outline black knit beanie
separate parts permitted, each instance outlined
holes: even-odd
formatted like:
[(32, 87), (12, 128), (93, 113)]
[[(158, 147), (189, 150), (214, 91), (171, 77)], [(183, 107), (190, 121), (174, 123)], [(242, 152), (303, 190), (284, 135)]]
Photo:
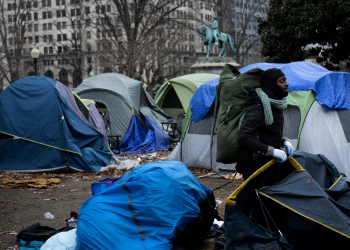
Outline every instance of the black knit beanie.
[(280, 88), (277, 84), (277, 80), (281, 77), (285, 76), (285, 74), (279, 69), (275, 68), (271, 68), (263, 72), (260, 76), (260, 81), (261, 89), (272, 99), (282, 99), (282, 98), (287, 96), (289, 92), (286, 92)]

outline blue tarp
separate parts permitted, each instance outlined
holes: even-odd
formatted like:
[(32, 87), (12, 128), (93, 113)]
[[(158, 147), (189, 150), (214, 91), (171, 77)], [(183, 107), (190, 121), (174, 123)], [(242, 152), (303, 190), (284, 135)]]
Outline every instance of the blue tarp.
[(185, 229), (187, 225), (197, 217), (200, 212), (199, 204), (205, 200), (207, 195), (199, 182), (183, 163), (172, 161), (150, 163), (139, 166), (124, 176), (115, 184), (86, 200), (82, 205), (79, 211), (77, 232), (78, 240), (77, 250), (120, 249), (145, 249), (170, 250), (177, 235)]
[(148, 128), (148, 133), (145, 129), (141, 124), (135, 115), (133, 115), (129, 126), (120, 144), (120, 151), (124, 154), (135, 154), (146, 153), (156, 151), (165, 150), (169, 149), (169, 136), (161, 129), (151, 120), (149, 118), (145, 117), (146, 124)]
[(342, 110), (350, 110), (350, 74), (343, 72), (332, 72), (316, 64), (302, 61), (303, 62), (294, 62), (285, 64), (271, 63), (258, 63), (249, 65), (240, 69), (241, 74), (253, 68), (259, 68), (263, 70), (266, 70), (270, 68), (279, 68), (286, 76), (290, 91), (303, 91), (312, 90), (316, 92), (316, 100), (327, 110), (331, 109)]
[(190, 105), (192, 113), (192, 118), (193, 122), (196, 122), (204, 118), (207, 113), (212, 105), (215, 99), (216, 93), (216, 87), (219, 83), (220, 78), (219, 78), (209, 81), (202, 85), (194, 92), (193, 96), (190, 101)]
[(0, 140), (0, 146), (1, 150), (0, 159), (0, 169), (10, 171), (48, 171), (62, 168), (67, 165), (67, 161), (71, 168), (83, 171), (90, 171), (97, 172), (103, 167), (109, 164), (111, 156), (101, 134), (86, 123), (69, 107), (64, 97), (60, 94), (56, 88), (56, 84), (61, 84), (52, 79), (42, 76), (29, 76), (21, 79), (13, 83), (0, 94), (0, 139), (9, 136), (14, 136), (15, 140), (4, 139)]

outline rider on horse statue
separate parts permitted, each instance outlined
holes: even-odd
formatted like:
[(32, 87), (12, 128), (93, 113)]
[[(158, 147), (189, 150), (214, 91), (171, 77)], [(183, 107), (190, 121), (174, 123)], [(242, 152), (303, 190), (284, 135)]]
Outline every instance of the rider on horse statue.
[(218, 28), (218, 23), (217, 18), (218, 17), (214, 16), (213, 17), (212, 29), (215, 41), (215, 45), (217, 46), (219, 45), (219, 41), (218, 37), (220, 34)]

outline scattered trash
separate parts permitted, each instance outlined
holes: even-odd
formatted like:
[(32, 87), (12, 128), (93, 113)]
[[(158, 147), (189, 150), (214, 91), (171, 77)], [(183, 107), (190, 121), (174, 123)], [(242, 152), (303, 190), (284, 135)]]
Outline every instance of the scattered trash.
[(102, 176), (96, 176), (96, 178), (102, 178)]
[(79, 179), (75, 179), (72, 181), (79, 181)]
[(218, 228), (222, 226), (224, 223), (224, 221), (219, 221), (216, 219), (214, 219), (213, 225), (217, 225), (218, 227)]
[(51, 199), (43, 199), (41, 200), (46, 200), (47, 201)]
[[(235, 173), (232, 174), (228, 175), (225, 175), (224, 178), (226, 179), (232, 179), (234, 177)], [(234, 180), (240, 179), (244, 177), (239, 173), (237, 173), (234, 179), (236, 179)]]
[(141, 162), (141, 158), (137, 158), (137, 161)]
[(50, 212), (46, 212), (44, 215), (44, 218), (47, 219), (54, 219), (54, 214), (53, 216)]
[(71, 211), (70, 216), (71, 217), (65, 220), (67, 222), (67, 226), (70, 227), (77, 228), (77, 213), (75, 211)]
[(217, 209), (219, 205), (223, 203), (223, 202), (217, 199), (215, 201), (216, 204), (215, 209)]
[(208, 173), (208, 174), (201, 176), (198, 177), (198, 179), (201, 178), (221, 178), (223, 179), (226, 178), (222, 175), (218, 173)]
[(214, 200), (216, 201), (216, 203), (220, 204), (224, 203), (218, 199)]

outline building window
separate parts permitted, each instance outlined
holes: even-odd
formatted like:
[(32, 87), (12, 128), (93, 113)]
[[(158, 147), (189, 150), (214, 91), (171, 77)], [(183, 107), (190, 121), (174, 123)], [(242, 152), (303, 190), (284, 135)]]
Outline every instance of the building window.
[(52, 43), (53, 41), (53, 35), (49, 35), (48, 37), (49, 39), (49, 43)]
[(32, 25), (28, 25), (28, 32), (32, 32)]
[(75, 16), (75, 9), (71, 9), (71, 16)]
[(13, 45), (13, 40), (14, 42), (13, 38), (9, 38), (9, 45)]
[(43, 38), (43, 42), (46, 43), (47, 41), (47, 35), (44, 35)]
[(48, 30), (52, 30), (52, 23), (48, 23)]
[(44, 23), (43, 26), (43, 30), (46, 31), (47, 29), (47, 23)]
[(39, 43), (39, 36), (35, 36), (35, 43)]
[(59, 10), (57, 10), (56, 14), (57, 18), (61, 17), (61, 11)]
[(52, 13), (53, 12), (49, 11), (47, 13), (48, 18), (52, 18)]
[(53, 54), (53, 47), (51, 47), (53, 46), (49, 47), (49, 54)]
[(107, 5), (107, 12), (111, 12), (111, 5)]
[(63, 35), (59, 34), (57, 36), (57, 41), (62, 41), (62, 36)]
[(58, 53), (62, 53), (62, 46), (58, 46)]
[(34, 24), (34, 31), (39, 31), (39, 26), (38, 28), (39, 25), (38, 24)]
[(90, 14), (90, 7), (85, 7), (85, 12), (86, 14)]
[(86, 33), (86, 37), (89, 38), (91, 38), (91, 31), (87, 31)]
[(45, 19), (47, 18), (47, 13), (46, 12), (42, 12), (42, 18)]
[(67, 28), (66, 22), (62, 22), (62, 29), (66, 29), (66, 26)]
[(48, 54), (48, 47), (44, 47), (44, 54)]
[(118, 36), (122, 36), (123, 34), (122, 29), (120, 28), (118, 28)]
[(81, 9), (76, 9), (76, 15), (79, 16), (81, 15)]
[(57, 22), (57, 25), (56, 26), (58, 30), (61, 30), (61, 22)]
[(63, 34), (63, 41), (66, 41), (67, 39), (67, 34)]

